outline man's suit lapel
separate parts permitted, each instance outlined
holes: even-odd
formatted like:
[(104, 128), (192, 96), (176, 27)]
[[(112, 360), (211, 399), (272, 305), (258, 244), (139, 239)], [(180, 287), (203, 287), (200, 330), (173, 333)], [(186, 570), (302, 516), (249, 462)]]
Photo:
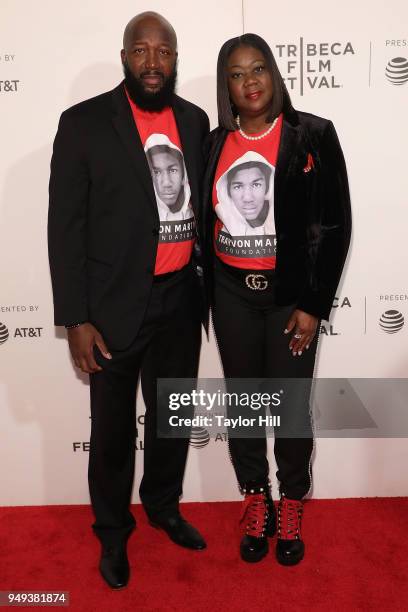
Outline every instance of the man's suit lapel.
[(199, 212), (200, 196), (198, 187), (197, 168), (197, 150), (193, 142), (193, 126), (189, 123), (186, 110), (183, 106), (180, 99), (176, 96), (174, 101), (173, 110), (176, 122), (187, 172), (191, 192), (192, 204), (194, 212), (197, 219)]
[(123, 83), (112, 91), (112, 97), (114, 113), (112, 119), (114, 127), (117, 132), (119, 137), (127, 151), (137, 171), (137, 177), (144, 189), (152, 205), (149, 208), (153, 214), (157, 214), (156, 200), (150, 171), (146, 156), (143, 148), (139, 133), (136, 127), (131, 109), (125, 93)]

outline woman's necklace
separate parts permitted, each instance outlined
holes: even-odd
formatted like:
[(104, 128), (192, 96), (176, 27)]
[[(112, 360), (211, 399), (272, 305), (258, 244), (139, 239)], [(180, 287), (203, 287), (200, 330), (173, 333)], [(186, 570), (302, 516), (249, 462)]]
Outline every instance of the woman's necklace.
[(275, 119), (269, 128), (263, 133), (257, 136), (251, 136), (245, 133), (242, 129), (240, 125), (240, 119), (239, 114), (236, 119), (236, 122), (238, 126), (240, 135), (248, 140), (254, 141), (255, 140), (259, 140), (266, 137), (274, 128), (276, 125), (278, 120), (278, 116)]

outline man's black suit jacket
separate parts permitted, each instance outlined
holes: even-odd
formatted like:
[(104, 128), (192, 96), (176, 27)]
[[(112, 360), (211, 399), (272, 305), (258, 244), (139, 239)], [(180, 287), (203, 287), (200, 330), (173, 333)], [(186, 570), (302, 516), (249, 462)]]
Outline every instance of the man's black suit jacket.
[[(139, 330), (147, 305), (152, 284), (160, 225), (154, 190), (147, 161), (124, 88), (123, 82), (112, 91), (75, 105), (62, 114), (54, 144), (49, 190), (50, 198), (48, 228), (49, 254), (54, 300), (55, 325), (66, 325), (87, 321), (92, 322), (102, 334), (110, 349), (123, 349), (133, 341)], [(205, 111), (175, 95), (173, 108), (181, 142), (191, 189), (193, 210), (198, 224), (204, 163), (203, 143), (208, 136), (209, 124)]]
[[(280, 306), (296, 304), (298, 308), (319, 318), (328, 319), (348, 250), (351, 231), (351, 214), (349, 188), (345, 161), (335, 129), (331, 121), (308, 113), (300, 112), (291, 108), (285, 112), (275, 172), (274, 191), (274, 207), (277, 247), (276, 272), (276, 301)], [(212, 203), (212, 188), (219, 157), (228, 134), (227, 130), (219, 127), (210, 133), (209, 144), (210, 151), (204, 183), (203, 210), (201, 214), (201, 240), (205, 256), (207, 299), (211, 304), (214, 299), (213, 284), (214, 252), (213, 241), (215, 216)]]

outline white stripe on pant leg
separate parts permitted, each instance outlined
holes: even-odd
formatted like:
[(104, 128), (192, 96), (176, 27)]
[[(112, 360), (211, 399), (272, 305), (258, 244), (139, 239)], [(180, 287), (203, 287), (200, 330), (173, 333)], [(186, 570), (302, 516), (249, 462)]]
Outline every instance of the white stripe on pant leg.
[[(312, 475), (312, 471), (311, 467), (313, 454), (315, 450), (315, 431), (311, 399), (312, 393), (310, 393), (309, 402), (309, 413), (313, 436), (313, 443), (312, 450), (310, 456), (308, 468), (309, 478), (310, 483), (309, 488), (304, 497), (308, 496), (311, 490), (313, 482)], [(313, 370), (312, 379), (314, 382), (317, 362), (317, 355), (319, 347), (320, 335), (320, 329), (317, 338), (317, 345), (316, 349), (314, 366)]]

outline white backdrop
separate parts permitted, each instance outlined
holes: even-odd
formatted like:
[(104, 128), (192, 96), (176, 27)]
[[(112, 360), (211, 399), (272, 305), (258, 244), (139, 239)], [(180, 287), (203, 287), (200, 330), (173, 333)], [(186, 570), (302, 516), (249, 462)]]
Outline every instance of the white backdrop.
[[(387, 310), (396, 310), (400, 321), (408, 316), (407, 250), (406, 245), (408, 177), (406, 166), (408, 75), (404, 68), (408, 55), (408, 5), (402, 0), (389, 4), (376, 0), (367, 5), (349, 0), (339, 3), (316, 0), (312, 4), (296, 0), (289, 6), (261, 0), (209, 0), (199, 4), (184, 0), (141, 2), (126, 0), (113, 4), (107, 0), (39, 0), (35, 4), (20, 0), (0, 0), (0, 424), (2, 435), (0, 454), (0, 505), (83, 503), (89, 502), (86, 475), (89, 433), (88, 381), (71, 367), (64, 331), (54, 329), (46, 244), (47, 191), (52, 143), (60, 112), (76, 102), (113, 88), (122, 78), (119, 54), (124, 26), (133, 15), (145, 9), (157, 10), (173, 23), (179, 38), (179, 94), (202, 106), (216, 126), (215, 73), (218, 51), (223, 41), (244, 31), (258, 33), (270, 43), (297, 108), (332, 118), (337, 129), (348, 164), (354, 219), (352, 247), (331, 322), (323, 330), (317, 373), (321, 377), (408, 377), (408, 327), (405, 323), (396, 334), (385, 334), (378, 321)], [(313, 496), (322, 497), (408, 495), (407, 465), (408, 447), (404, 438), (390, 439), (319, 439), (315, 447)], [(225, 440), (212, 440), (202, 448), (191, 447), (185, 482), (185, 501), (239, 499)], [(203, 377), (222, 376), (214, 340), (204, 342), (200, 372)], [(134, 500), (141, 474), (143, 426), (140, 422)], [(394, 85), (385, 74), (389, 61), (388, 74), (398, 71), (404, 84)], [(139, 397), (138, 413), (142, 422), (143, 404)], [(273, 453), (270, 447), (271, 467), (274, 471)]]

